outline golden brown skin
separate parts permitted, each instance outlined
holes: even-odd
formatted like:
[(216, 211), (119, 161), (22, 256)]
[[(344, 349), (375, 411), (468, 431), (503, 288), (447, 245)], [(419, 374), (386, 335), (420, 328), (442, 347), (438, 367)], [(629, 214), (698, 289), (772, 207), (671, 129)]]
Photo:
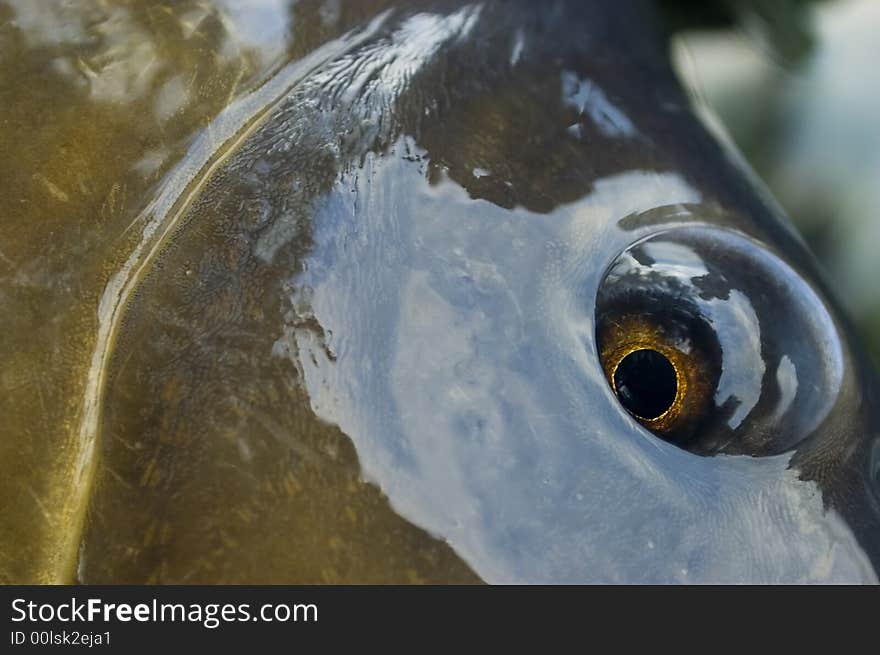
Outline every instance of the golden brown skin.
[[(0, 574), (6, 581), (53, 582), (72, 580), (84, 505), (74, 488), (80, 483), (76, 471), (81, 448), (78, 433), (83, 391), (95, 338), (96, 308), (102, 289), (137, 237), (125, 231), (169, 166), (185, 152), (186, 140), (221, 108), (231, 94), (259, 74), (247, 54), (227, 60), (204, 56), (204, 44), (223, 38), (223, 30), (216, 16), (208, 15), (187, 38), (181, 18), (186, 7), (92, 3), (70, 8), (3, 3), (0, 7), (2, 67), (0, 93), (2, 116), (0, 176), (5, 207), (2, 234), (3, 366), (0, 403), (4, 417), (0, 495), (5, 500), (0, 528)], [(164, 88), (180, 75), (202, 93), (177, 106), (174, 120), (160, 123), (151, 109)]]
[[(256, 39), (247, 31), (246, 12), (233, 14), (219, 2), (85, 1), (69, 4), (0, 2), (0, 196), (5, 207), (0, 227), (0, 306), (2, 310), (0, 392), (0, 581), (8, 583), (111, 582), (351, 582), (476, 581), (472, 573), (447, 547), (397, 516), (376, 488), (361, 480), (354, 450), (338, 430), (315, 419), (303, 398), (289, 397), (295, 374), (289, 360), (268, 361), (264, 388), (236, 393), (232, 370), (260, 348), (260, 306), (230, 308), (221, 293), (180, 309), (178, 339), (199, 338), (205, 347), (180, 360), (167, 349), (168, 327), (136, 305), (120, 338), (133, 347), (116, 354), (97, 454), (84, 429), (84, 402), (99, 331), (98, 316), (102, 293), (142, 239), (141, 215), (163, 179), (220, 111), (279, 70), (377, 11), (373, 3), (351, 3), (334, 16), (322, 16), (321, 3), (300, 3), (289, 10), (292, 28)], [(156, 292), (173, 305), (212, 281), (187, 268), (194, 261), (184, 246), (165, 258), (176, 285)], [(205, 239), (217, 246), (215, 276), (236, 273), (235, 240), (194, 234), (190, 251)], [(236, 337), (243, 361), (223, 364), (215, 348)], [(195, 383), (190, 365), (219, 380), (196, 395), (187, 392)], [(209, 413), (221, 432), (208, 435), (203, 413)]]

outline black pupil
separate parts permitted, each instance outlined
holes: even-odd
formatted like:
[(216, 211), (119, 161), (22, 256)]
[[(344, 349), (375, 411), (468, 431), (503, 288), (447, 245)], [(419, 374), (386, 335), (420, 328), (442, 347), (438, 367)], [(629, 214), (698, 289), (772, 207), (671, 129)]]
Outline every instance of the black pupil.
[(671, 407), (675, 399), (677, 390), (676, 372), (670, 361), (662, 353), (649, 349), (641, 349), (628, 354), (620, 361), (614, 374), (614, 385), (620, 401), (628, 411), (640, 418), (649, 420), (659, 417)]

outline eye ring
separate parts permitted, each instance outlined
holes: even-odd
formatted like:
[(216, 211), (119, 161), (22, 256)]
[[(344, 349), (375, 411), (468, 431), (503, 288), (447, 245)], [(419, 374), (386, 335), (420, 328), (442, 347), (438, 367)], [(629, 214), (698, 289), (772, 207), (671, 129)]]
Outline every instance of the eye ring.
[[(616, 317), (613, 325), (603, 331), (603, 337), (600, 341), (600, 358), (609, 385), (627, 412), (644, 427), (675, 442), (686, 441), (709, 402), (717, 375), (711, 364), (712, 358), (700, 344), (669, 329), (669, 323), (649, 314), (629, 314)], [(623, 367), (639, 352), (654, 353), (659, 356), (635, 365), (628, 374), (629, 382), (621, 377)], [(645, 406), (663, 407), (659, 412), (639, 412), (639, 403)], [(671, 368), (674, 382), (668, 378), (665, 367)], [(630, 397), (625, 386), (637, 389)], [(674, 393), (670, 393), (670, 381), (675, 385)]]
[[(670, 395), (659, 390), (660, 399), (659, 405), (666, 408), (658, 413), (650, 412), (642, 412), (629, 405), (635, 404), (623, 402), (628, 411), (637, 419), (648, 427), (660, 430), (675, 419), (680, 411), (683, 400), (687, 393), (687, 378), (682, 373), (680, 364), (676, 363), (678, 352), (661, 344), (651, 343), (649, 344), (631, 344), (612, 355), (612, 365), (608, 373), (609, 381), (614, 392), (623, 399), (626, 394), (625, 382), (621, 380), (621, 366), (641, 353), (658, 355), (662, 360), (672, 371), (674, 390), (672, 397), (667, 403), (664, 398)], [(636, 399), (641, 401), (642, 406), (652, 399)], [(653, 364), (648, 367), (656, 369), (658, 365)]]

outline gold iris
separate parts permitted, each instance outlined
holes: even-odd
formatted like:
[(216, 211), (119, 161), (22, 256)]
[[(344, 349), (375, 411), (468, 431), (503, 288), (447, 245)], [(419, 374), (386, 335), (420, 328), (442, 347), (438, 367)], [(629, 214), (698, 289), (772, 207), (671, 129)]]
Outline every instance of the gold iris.
[(686, 440), (692, 433), (707, 407), (717, 378), (716, 359), (696, 340), (645, 314), (627, 314), (605, 322), (598, 333), (600, 359), (609, 384), (628, 412), (645, 427), (675, 441)]

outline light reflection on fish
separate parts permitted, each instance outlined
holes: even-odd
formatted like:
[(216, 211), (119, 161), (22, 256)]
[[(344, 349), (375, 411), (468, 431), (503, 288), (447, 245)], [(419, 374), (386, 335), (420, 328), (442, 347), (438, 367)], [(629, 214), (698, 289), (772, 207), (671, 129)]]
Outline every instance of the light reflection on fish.
[[(808, 582), (875, 581), (880, 552), (875, 384), (801, 242), (692, 113), (668, 66), (649, 2), (552, 4), (433, 2), (390, 7), (360, 3), (332, 15), (298, 4), (292, 25), (322, 25), (319, 38), (302, 36), (286, 61), (227, 104), (166, 171), (141, 210), (111, 219), (120, 254), (90, 279), (95, 291), (61, 317), (81, 316), (89, 336), (71, 358), (73, 406), (45, 425), (52, 447), (33, 450), (25, 439), (38, 413), (14, 413), (2, 446), (4, 475), (0, 573), (7, 580), (110, 582)], [(158, 86), (157, 120), (173, 117), (174, 83)], [(0, 280), (3, 304), (25, 307), (9, 273)], [(658, 366), (672, 367), (667, 399), (651, 384)], [(10, 325), (17, 339), (47, 316), (39, 311)], [(33, 185), (71, 195), (33, 163)], [(64, 269), (82, 265), (72, 247), (46, 260)], [(63, 336), (49, 332), (42, 347), (63, 347)], [(663, 359), (626, 359), (643, 350)], [(34, 513), (22, 489), (43, 509)]]

